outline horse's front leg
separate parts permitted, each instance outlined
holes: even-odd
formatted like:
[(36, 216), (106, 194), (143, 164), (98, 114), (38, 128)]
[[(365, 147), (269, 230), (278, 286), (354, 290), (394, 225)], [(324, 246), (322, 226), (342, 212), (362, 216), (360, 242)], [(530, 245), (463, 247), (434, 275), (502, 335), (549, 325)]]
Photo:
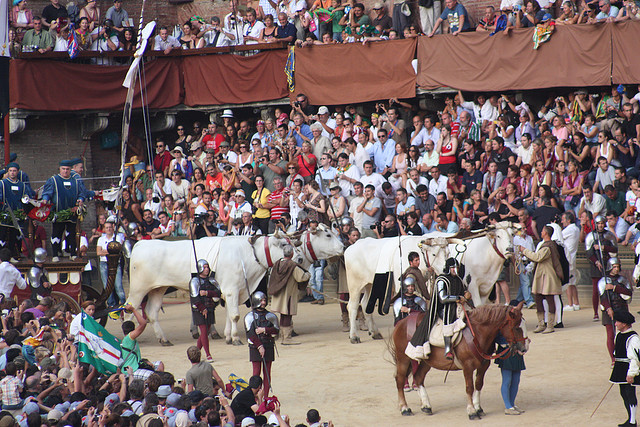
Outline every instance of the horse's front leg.
[(473, 379), (473, 375), (474, 369), (466, 365), (463, 369), (464, 378), (465, 378), (466, 391), (468, 400), (467, 407), (467, 411), (469, 419), (472, 420), (478, 419), (479, 417), (473, 403), (474, 385)]
[(396, 372), (395, 377), (398, 396), (398, 404), (400, 408), (402, 416), (409, 416), (413, 414), (406, 401), (404, 390), (404, 386), (407, 380), (408, 371), (410, 366), (410, 359), (403, 354), (399, 354), (396, 361)]
[(481, 365), (476, 372), (475, 388), (472, 399), (474, 407), (479, 418), (480, 417), (485, 415), (485, 414), (481, 406), (480, 401), (481, 389), (482, 391), (484, 380), (484, 376), (490, 365), (490, 361), (484, 361)]
[(418, 390), (421, 401), (421, 411), (428, 415), (432, 415), (433, 413), (429, 398), (424, 383), (426, 375), (431, 367), (425, 362), (421, 362), (416, 373), (414, 376), (414, 383), (418, 385)]

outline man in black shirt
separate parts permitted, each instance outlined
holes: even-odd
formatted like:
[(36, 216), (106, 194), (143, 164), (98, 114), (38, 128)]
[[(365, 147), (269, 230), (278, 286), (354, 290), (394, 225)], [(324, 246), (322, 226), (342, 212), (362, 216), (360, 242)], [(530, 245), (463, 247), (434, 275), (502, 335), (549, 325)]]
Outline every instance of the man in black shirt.
[(42, 24), (47, 28), (49, 28), (52, 21), (61, 18), (68, 18), (68, 13), (67, 9), (63, 6), (59, 4), (59, 0), (51, 0), (51, 4), (45, 7), (42, 12), (42, 16), (43, 20)]
[(471, 161), (463, 161), (463, 165), (466, 171), (463, 173), (462, 184), (464, 188), (464, 192), (469, 196), (472, 190), (476, 190), (480, 191), (482, 186), (483, 179), (483, 175), (481, 171), (477, 170), (475, 162)]
[(504, 146), (504, 138), (497, 136), (492, 140), (492, 146), (491, 159), (496, 162), (499, 171), (505, 176), (507, 175), (507, 169), (510, 164), (515, 164), (516, 159), (516, 155), (509, 148)]
[(375, 230), (377, 237), (378, 238), (393, 237), (397, 237), (400, 233), (397, 222), (398, 221), (394, 215), (390, 214), (385, 217), (386, 218), (382, 221), (382, 228), (381, 230), (377, 228)]
[(208, 209), (204, 223), (197, 225), (195, 229), (195, 239), (199, 239), (205, 237), (213, 237), (218, 235), (218, 229), (215, 225), (216, 212)]
[(422, 229), (418, 223), (419, 216), (413, 211), (406, 214), (406, 226), (399, 219), (398, 224), (399, 228), (402, 235), (422, 236)]
[(622, 112), (624, 119), (622, 123), (622, 127), (628, 139), (638, 138), (638, 131), (640, 128), (640, 114), (633, 114), (633, 107), (631, 103), (625, 103), (622, 107)]
[(378, 28), (384, 34), (388, 34), (393, 24), (392, 19), (387, 13), (383, 3), (378, 2), (374, 4), (373, 9), (374, 13), (376, 16), (372, 21), (373, 27)]
[(150, 236), (155, 233), (155, 234), (159, 233), (160, 222), (156, 219), (153, 218), (153, 214), (151, 210), (145, 209), (143, 212), (143, 221), (141, 222), (142, 234), (144, 236)]
[(545, 197), (542, 200), (542, 205), (536, 208), (532, 216), (532, 226), (534, 224), (539, 236), (542, 231), (542, 228), (546, 225), (554, 221), (555, 218), (561, 214), (560, 210), (552, 206), (550, 202), (549, 198)]
[(255, 416), (255, 411), (257, 411), (262, 400), (262, 380), (260, 376), (254, 374), (249, 381), (249, 387), (239, 393), (233, 400), (231, 404), (231, 408), (237, 420), (238, 419)]

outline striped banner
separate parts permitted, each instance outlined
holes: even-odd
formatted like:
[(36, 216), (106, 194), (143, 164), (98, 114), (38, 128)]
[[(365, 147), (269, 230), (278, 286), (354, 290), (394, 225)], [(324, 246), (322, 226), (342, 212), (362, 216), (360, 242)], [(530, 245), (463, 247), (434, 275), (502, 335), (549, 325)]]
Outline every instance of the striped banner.
[(93, 365), (101, 374), (110, 374), (115, 373), (119, 365), (121, 353), (121, 349), (119, 341), (92, 318), (83, 311), (81, 313), (81, 327), (78, 334), (78, 339), (79, 361)]

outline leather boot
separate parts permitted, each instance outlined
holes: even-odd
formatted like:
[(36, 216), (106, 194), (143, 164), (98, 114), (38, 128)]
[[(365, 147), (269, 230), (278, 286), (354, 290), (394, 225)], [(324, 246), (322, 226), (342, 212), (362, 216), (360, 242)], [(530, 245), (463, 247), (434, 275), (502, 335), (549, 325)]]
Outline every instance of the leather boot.
[(293, 328), (292, 326), (288, 326), (286, 327), (282, 327), (281, 330), (283, 334), (282, 345), (298, 345), (302, 343), (295, 341), (292, 340), (291, 336)]
[(538, 322), (538, 324), (534, 330), (533, 332), (535, 333), (539, 333), (545, 330), (545, 324), (544, 317), (544, 313), (537, 312)]
[(364, 320), (364, 315), (361, 308), (359, 308), (357, 316), (358, 324), (360, 332), (361, 331), (368, 331), (368, 327), (366, 325), (365, 318)]
[(452, 337), (448, 336), (444, 336), (445, 353), (445, 357), (449, 360), (453, 360), (454, 357), (452, 351), (452, 344), (451, 346)]
[(348, 313), (342, 313), (341, 322), (342, 320), (342, 331), (345, 332), (349, 332), (350, 330), (350, 325)]
[(556, 313), (549, 313), (549, 320), (547, 323), (546, 329), (542, 332), (543, 334), (552, 333), (554, 332), (555, 314)]

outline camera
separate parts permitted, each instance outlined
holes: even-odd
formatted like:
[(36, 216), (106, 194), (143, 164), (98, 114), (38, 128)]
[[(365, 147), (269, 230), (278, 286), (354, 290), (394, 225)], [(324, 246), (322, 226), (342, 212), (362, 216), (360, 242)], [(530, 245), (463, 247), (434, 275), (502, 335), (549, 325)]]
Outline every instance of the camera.
[(376, 221), (376, 223), (375, 224), (370, 226), (369, 228), (372, 230), (378, 229), (377, 230), (381, 231), (382, 227), (382, 223), (380, 221)]
[(152, 199), (153, 202), (156, 203), (160, 203), (160, 201), (161, 201), (159, 197), (155, 196)]
[(299, 101), (295, 101), (294, 104), (295, 107), (300, 107), (300, 103)]
[(209, 216), (209, 214), (205, 212), (206, 213), (195, 214), (193, 220), (195, 225), (201, 225), (205, 223)]

